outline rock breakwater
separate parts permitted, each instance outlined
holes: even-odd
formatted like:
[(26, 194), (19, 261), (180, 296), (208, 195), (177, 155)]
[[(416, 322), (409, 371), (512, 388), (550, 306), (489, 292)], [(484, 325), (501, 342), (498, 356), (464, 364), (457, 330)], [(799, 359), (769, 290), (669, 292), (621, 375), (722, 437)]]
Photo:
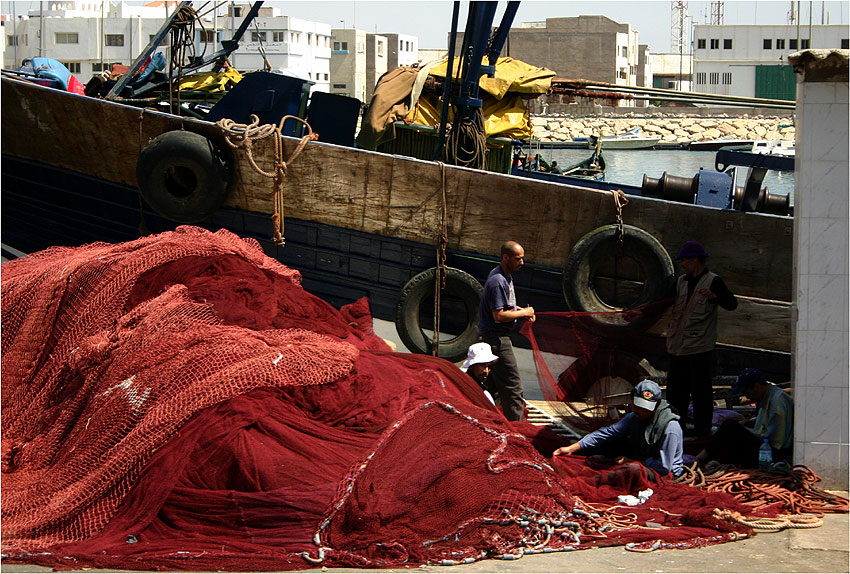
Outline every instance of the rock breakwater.
[(795, 131), (792, 116), (728, 116), (724, 114), (715, 117), (689, 116), (684, 114), (668, 115), (652, 114), (621, 117), (581, 116), (562, 114), (531, 115), (536, 140), (552, 142), (567, 141), (592, 135), (611, 136), (638, 128), (643, 135), (661, 137), (662, 142), (679, 143), (717, 139), (725, 137), (753, 140), (795, 140)]

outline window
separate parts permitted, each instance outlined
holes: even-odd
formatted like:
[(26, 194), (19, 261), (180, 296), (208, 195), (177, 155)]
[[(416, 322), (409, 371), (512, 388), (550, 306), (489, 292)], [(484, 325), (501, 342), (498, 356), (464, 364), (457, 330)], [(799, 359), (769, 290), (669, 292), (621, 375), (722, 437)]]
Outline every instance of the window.
[(732, 49), (732, 39), (724, 39), (723, 42), (723, 49)]
[(719, 47), (719, 39), (711, 39), (710, 42), (710, 48), (713, 49), (718, 49)]
[(18, 37), (13, 35), (7, 35), (7, 45), (10, 46), (17, 46), (19, 45), (18, 41)]
[(124, 34), (106, 34), (105, 39), (105, 45), (110, 46), (119, 47), (124, 46)]
[(772, 48), (772, 39), (763, 39), (763, 49), (767, 50), (771, 50)]
[(719, 73), (715, 72), (711, 73), (709, 73), (709, 84), (713, 85), (717, 85), (719, 80)]
[(697, 48), (700, 49), (705, 49), (706, 47), (706, 40), (704, 39), (698, 39), (697, 42)]
[(216, 39), (214, 30), (200, 30), (200, 42), (206, 44), (210, 44), (215, 43)]
[(333, 45), (333, 50), (336, 51), (340, 51), (340, 42), (334, 42)]
[(841, 39), (841, 49), (850, 49), (850, 39), (846, 38), (842, 38), (844, 39)]
[(251, 34), (251, 41), (254, 42), (265, 42), (267, 37), (265, 31), (252, 31)]
[(242, 7), (232, 7), (234, 17), (238, 18), (242, 16)]
[(57, 32), (55, 35), (55, 44), (78, 44), (79, 42), (78, 33), (68, 33)]
[(346, 42), (341, 42), (341, 50), (347, 52), (348, 50), (348, 43)]
[(336, 89), (346, 89), (347, 85), (345, 84), (333, 84), (333, 88)]
[(290, 35), (290, 43), (296, 44), (301, 42), (300, 41), (301, 33), (299, 32), (291, 32)]
[(274, 33), (273, 31), (273, 41), (276, 42), (285, 42), (286, 34), (286, 32), (279, 31), (275, 31)]
[(704, 72), (700, 72), (696, 74), (696, 84), (700, 84), (704, 85), (706, 82), (706, 73)]
[(383, 42), (378, 42), (377, 45), (377, 55), (381, 58), (384, 54), (384, 46)]
[(63, 62), (63, 65), (72, 73), (80, 73), (81, 71), (81, 66), (80, 62)]
[(102, 65), (98, 62), (92, 64), (92, 71), (95, 72), (107, 71), (111, 71), (113, 65), (120, 64), (120, 62), (110, 63), (103, 63)]
[(785, 47), (785, 39), (776, 39), (776, 49), (784, 49)]
[(809, 49), (810, 47), (810, 39), (802, 39), (801, 42), (801, 48), (799, 49)]
[(622, 68), (619, 70), (618, 77), (621, 79), (627, 79), (627, 73), (626, 68)]
[(797, 39), (789, 39), (789, 49), (796, 50), (797, 48)]
[(330, 80), (329, 79), (329, 75), (326, 73), (324, 74), (323, 75), (323, 79), (326, 81)]
[(623, 46), (621, 49), (621, 53), (622, 57), (627, 58), (628, 56), (628, 48), (627, 46)]
[(730, 72), (724, 72), (723, 75), (722, 79), (722, 83), (725, 85), (731, 85), (732, 81), (732, 73)]

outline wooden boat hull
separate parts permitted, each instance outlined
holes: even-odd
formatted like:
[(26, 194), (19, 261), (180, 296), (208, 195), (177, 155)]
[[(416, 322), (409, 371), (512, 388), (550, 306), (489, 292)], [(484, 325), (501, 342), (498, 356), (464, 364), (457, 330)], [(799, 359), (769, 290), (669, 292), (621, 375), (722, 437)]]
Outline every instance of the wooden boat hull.
[[(527, 269), (517, 275), (518, 298), (544, 311), (565, 309), (560, 287), (563, 264), (576, 242), (588, 232), (617, 221), (612, 193), (571, 185), (564, 185), (313, 142), (288, 167), (285, 185), (286, 246), (271, 243), (272, 181), (253, 171), (243, 153), (234, 155), (236, 177), (224, 207), (202, 225), (212, 228), (224, 227), (261, 241), (267, 253), (302, 271), (308, 288), (333, 285), (341, 295), (327, 298), (337, 304), (364, 294), (371, 297), (376, 317), (391, 318), (400, 287), (412, 276), (434, 264), (444, 185), (450, 265), (466, 270), (481, 280), (494, 264), (502, 241), (513, 238), (523, 244), (530, 259)], [(78, 244), (94, 240), (125, 240), (138, 233), (140, 206), (135, 172), (138, 155), (151, 139), (167, 131), (182, 129), (197, 132), (224, 146), (220, 129), (211, 123), (152, 112), (2, 78), (3, 195), (3, 241), (21, 250), (7, 236), (51, 237), (52, 244)], [(712, 253), (711, 264), (741, 298), (740, 310), (722, 315), (719, 340), (729, 344), (788, 352), (791, 338), (792, 218), (728, 211), (634, 196), (623, 211), (624, 222), (649, 232), (673, 255), (684, 241), (699, 238)], [(257, 142), (252, 154), (268, 170), (274, 146), (270, 138)], [(176, 226), (142, 209), (150, 231)], [(290, 157), (298, 142), (285, 137), (285, 157)]]

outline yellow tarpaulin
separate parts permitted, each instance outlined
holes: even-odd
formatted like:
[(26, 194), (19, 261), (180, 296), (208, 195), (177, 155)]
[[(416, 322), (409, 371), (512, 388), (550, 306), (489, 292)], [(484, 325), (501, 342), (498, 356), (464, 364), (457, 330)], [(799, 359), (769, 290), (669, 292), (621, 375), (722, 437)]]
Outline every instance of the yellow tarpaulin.
[[(508, 57), (497, 58), (494, 78), (482, 76), (479, 81), (480, 89), (498, 99), (503, 98), (506, 93), (544, 94), (549, 90), (552, 78), (555, 77), (555, 72), (546, 68), (532, 66), (524, 62)], [(431, 69), (430, 75), (440, 78), (445, 78), (447, 70), (447, 60)], [(452, 74), (456, 81), (459, 80), (459, 74), (460, 58), (455, 58)]]
[[(490, 97), (483, 98), (482, 112), (484, 120), (485, 133), (486, 137), (497, 136), (518, 139), (529, 137), (532, 133), (527, 107), (520, 95), (511, 95), (501, 100)], [(431, 98), (421, 97), (416, 105), (404, 118), (406, 122), (429, 126), (435, 126), (440, 124), (441, 104), (437, 107)], [(450, 107), (448, 122), (454, 121), (454, 115)]]
[(242, 75), (234, 68), (230, 68), (222, 72), (216, 73), (209, 72), (187, 75), (182, 78), (179, 84), (179, 90), (184, 91), (204, 91), (212, 93), (220, 92), (224, 92), (230, 89), (242, 79)]

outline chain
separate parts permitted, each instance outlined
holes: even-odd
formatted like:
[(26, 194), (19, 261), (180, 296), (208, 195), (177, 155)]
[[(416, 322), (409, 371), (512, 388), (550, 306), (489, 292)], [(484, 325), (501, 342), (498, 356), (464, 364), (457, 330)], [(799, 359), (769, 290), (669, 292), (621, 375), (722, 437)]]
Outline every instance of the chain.
[(445, 175), (445, 164), (442, 162), (438, 162), (440, 166), (441, 180), (441, 229), (437, 249), (437, 266), (435, 270), (434, 324), (434, 332), (432, 350), (433, 356), (439, 356), (439, 345), (441, 294), (446, 288), (446, 247), (448, 242), (447, 233), (447, 209)]
[(613, 190), (612, 193), (617, 213), (616, 216), (616, 222), (618, 226), (618, 254), (622, 255), (624, 239), (623, 207), (627, 205), (629, 201), (625, 193), (621, 190)]

